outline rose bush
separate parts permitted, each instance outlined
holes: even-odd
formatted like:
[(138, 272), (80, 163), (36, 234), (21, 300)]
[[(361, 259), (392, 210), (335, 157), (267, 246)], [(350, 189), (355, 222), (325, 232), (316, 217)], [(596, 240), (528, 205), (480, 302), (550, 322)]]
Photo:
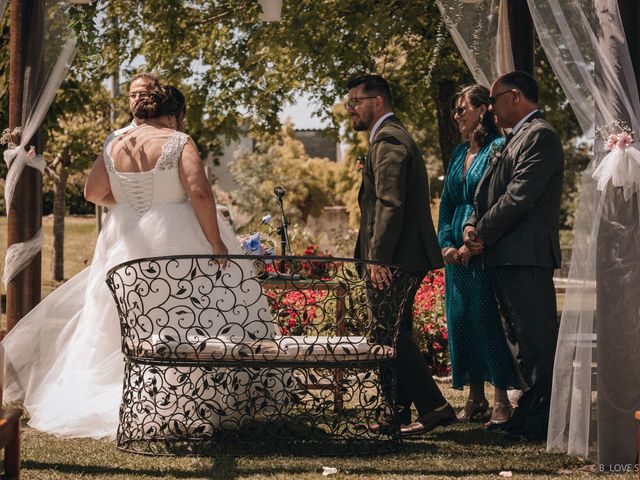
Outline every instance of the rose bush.
[(446, 323), (444, 293), (444, 269), (431, 271), (424, 279), (417, 293), (413, 307), (414, 317), (414, 333), (421, 350), (428, 353), (428, 360), (435, 376), (448, 376), (451, 372), (449, 353), (448, 333)]

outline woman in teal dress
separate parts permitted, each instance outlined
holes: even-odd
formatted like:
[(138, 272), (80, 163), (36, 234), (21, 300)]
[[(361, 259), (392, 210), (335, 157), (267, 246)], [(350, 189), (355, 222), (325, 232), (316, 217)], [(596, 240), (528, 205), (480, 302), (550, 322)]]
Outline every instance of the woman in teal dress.
[(464, 142), (455, 149), (446, 175), (439, 213), (438, 238), (445, 262), (445, 301), (454, 388), (463, 389), (464, 385), (470, 385), (468, 401), (458, 417), (464, 421), (480, 417), (490, 408), (483, 389), (486, 380), (495, 386), (494, 405), (489, 426), (507, 421), (512, 413), (507, 394), (507, 388), (516, 388), (519, 384), (511, 355), (507, 346), (496, 302), (488, 274), (483, 270), (480, 257), (471, 255), (463, 243), (463, 226), (473, 210), (474, 193), (491, 160), (492, 154), (503, 146), (504, 140), (495, 124), (493, 115), (488, 112), (489, 100), (489, 90), (481, 85), (471, 85), (461, 90), (455, 97), (455, 107), (452, 112), (453, 118), (457, 123)]

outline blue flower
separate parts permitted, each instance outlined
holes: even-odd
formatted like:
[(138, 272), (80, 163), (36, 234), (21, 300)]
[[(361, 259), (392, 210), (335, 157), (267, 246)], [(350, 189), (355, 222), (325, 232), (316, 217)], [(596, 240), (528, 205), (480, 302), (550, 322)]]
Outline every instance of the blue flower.
[(260, 240), (260, 233), (255, 233), (250, 236), (242, 242), (242, 247), (247, 254), (262, 254), (262, 246)]

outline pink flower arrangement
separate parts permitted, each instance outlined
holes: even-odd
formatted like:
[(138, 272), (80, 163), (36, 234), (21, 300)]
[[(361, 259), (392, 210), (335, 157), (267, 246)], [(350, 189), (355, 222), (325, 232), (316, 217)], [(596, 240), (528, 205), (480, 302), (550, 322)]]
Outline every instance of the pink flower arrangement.
[(286, 292), (269, 290), (265, 292), (269, 302), (272, 315), (277, 319), (280, 329), (281, 335), (300, 335), (309, 334), (309, 330), (316, 318), (317, 304), (323, 300), (327, 296), (327, 291), (303, 290), (293, 290)]
[(627, 131), (623, 131), (616, 134), (610, 134), (607, 140), (606, 146), (607, 150), (619, 149), (624, 150), (628, 148), (633, 142), (633, 138), (631, 134)]
[(433, 373), (437, 376), (448, 376), (451, 372), (448, 343), (448, 333), (446, 324), (444, 294), (444, 270), (436, 270), (428, 274), (424, 279), (416, 295), (413, 307), (414, 319), (414, 334), (422, 351), (427, 353)]

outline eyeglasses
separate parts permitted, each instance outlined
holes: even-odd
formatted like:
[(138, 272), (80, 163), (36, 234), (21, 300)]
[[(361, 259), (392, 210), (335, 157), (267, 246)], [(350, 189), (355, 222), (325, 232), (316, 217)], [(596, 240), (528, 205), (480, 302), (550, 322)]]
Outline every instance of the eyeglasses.
[(451, 110), (451, 116), (454, 117), (457, 115), (458, 116), (462, 116), (466, 113), (466, 109), (462, 107), (456, 107)]
[(144, 98), (148, 98), (152, 95), (150, 92), (144, 91), (140, 91), (142, 92), (132, 92), (128, 94), (129, 98), (134, 99), (139, 98), (146, 99)]
[(349, 109), (355, 109), (355, 108), (362, 100), (369, 99), (373, 99), (377, 97), (375, 96), (366, 96), (364, 97), (355, 97), (348, 99), (345, 103), (346, 107)]
[(515, 93), (518, 91), (514, 89), (510, 89), (505, 91), (495, 94), (497, 95), (491, 96), (489, 98), (489, 104), (491, 105), (495, 105), (496, 102), (498, 97), (504, 94), (509, 93)]

